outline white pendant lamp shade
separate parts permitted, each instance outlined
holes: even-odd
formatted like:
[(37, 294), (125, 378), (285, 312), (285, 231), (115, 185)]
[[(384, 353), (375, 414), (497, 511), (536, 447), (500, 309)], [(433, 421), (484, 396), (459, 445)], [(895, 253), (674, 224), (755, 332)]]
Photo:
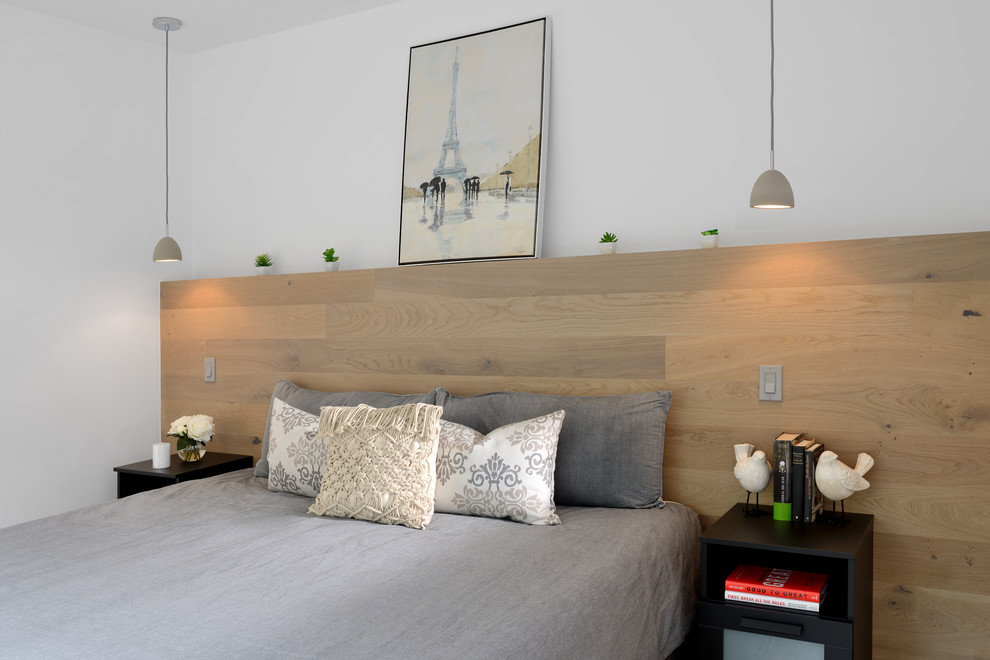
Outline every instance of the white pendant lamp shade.
[(177, 19), (166, 17), (154, 18), (152, 24), (157, 29), (165, 31), (165, 225), (166, 231), (165, 235), (157, 244), (154, 250), (153, 257), (153, 262), (177, 262), (182, 260), (181, 251), (176, 241), (169, 236), (169, 157), (168, 120), (168, 38), (169, 32), (179, 30), (182, 22)]
[(794, 207), (794, 197), (792, 188), (786, 177), (774, 167), (774, 132), (775, 127), (774, 100), (775, 85), (774, 80), (774, 62), (775, 58), (774, 43), (774, 1), (770, 0), (770, 43), (771, 47), (770, 88), (770, 168), (762, 173), (755, 183), (751, 191), (750, 204), (751, 208), (768, 209), (789, 209)]
[(785, 209), (794, 207), (794, 195), (790, 184), (786, 177), (779, 171), (775, 169), (768, 169), (759, 176), (752, 189), (750, 200), (751, 208), (768, 209)]
[(181, 261), (182, 257), (180, 248), (176, 241), (168, 236), (164, 236), (157, 244), (154, 250), (153, 259), (154, 262), (174, 262)]

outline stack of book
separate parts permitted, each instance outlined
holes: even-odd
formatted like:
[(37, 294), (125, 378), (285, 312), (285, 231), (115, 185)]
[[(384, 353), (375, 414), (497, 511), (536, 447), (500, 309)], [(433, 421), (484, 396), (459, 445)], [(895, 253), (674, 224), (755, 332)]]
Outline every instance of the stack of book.
[(739, 565), (725, 581), (725, 600), (781, 607), (818, 613), (827, 589), (827, 578), (825, 574), (749, 565)]
[(775, 520), (789, 520), (795, 522), (814, 522), (823, 508), (823, 499), (815, 482), (815, 471), (818, 459), (824, 450), (823, 444), (807, 437), (804, 433), (782, 433), (774, 440), (773, 459), (773, 483), (774, 499), (773, 514)]

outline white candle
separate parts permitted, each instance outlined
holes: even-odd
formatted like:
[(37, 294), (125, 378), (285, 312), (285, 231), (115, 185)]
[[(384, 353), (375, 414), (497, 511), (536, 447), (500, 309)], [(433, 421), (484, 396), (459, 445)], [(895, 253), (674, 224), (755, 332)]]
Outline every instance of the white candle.
[(158, 442), (152, 444), (153, 454), (153, 469), (162, 469), (170, 467), (170, 444), (166, 442)]

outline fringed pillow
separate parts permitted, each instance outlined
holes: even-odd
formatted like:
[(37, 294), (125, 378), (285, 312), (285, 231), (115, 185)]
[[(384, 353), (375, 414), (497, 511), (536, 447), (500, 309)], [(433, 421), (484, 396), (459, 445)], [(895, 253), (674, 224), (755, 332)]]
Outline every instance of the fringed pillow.
[(315, 515), (358, 519), (387, 524), (399, 524), (422, 530), (430, 521), (434, 512), (434, 495), (436, 483), (436, 463), (441, 407), (420, 403), (381, 409), (362, 404), (356, 407), (323, 407), (321, 412), (318, 436), (328, 436), (328, 450), (320, 491), (309, 511)]
[(468, 427), (445, 420), (440, 420), (440, 439), (437, 462), (438, 470), (435, 511), (508, 519), (535, 525), (553, 525), (561, 523), (554, 505), (554, 473), (559, 435), (565, 412), (559, 410), (553, 413), (503, 426), (485, 435)]

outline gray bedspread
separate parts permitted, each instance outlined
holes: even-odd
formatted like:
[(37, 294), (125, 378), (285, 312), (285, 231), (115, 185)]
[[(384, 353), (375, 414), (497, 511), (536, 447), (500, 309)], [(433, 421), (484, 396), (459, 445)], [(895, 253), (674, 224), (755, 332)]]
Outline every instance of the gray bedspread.
[(699, 569), (698, 518), (689, 508), (670, 502), (662, 509), (560, 508), (563, 525), (548, 527), (438, 513), (425, 531), (307, 515), (310, 499), (266, 490), (266, 482), (248, 470), (186, 483), (0, 530), (0, 657), (9, 658), (662, 658), (680, 643), (693, 617)]

